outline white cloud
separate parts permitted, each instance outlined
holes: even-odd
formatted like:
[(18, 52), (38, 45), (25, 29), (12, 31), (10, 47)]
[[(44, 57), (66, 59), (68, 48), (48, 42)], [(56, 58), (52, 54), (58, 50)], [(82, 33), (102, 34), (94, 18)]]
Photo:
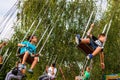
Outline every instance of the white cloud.
[(101, 19), (101, 18), (107, 9), (107, 0), (99, 0), (96, 2), (97, 8), (97, 12), (96, 17), (98, 20)]
[[(2, 30), (2, 28), (6, 27), (5, 28), (0, 35), (0, 40), (5, 38), (9, 38), (7, 39), (11, 38), (11, 37), (14, 32), (13, 28), (12, 30), (13, 22), (14, 22), (16, 18), (15, 19), (16, 14), (16, 12), (14, 15), (6, 25), (6, 26), (0, 26), (0, 30)], [(0, 3), (0, 24), (1, 22), (4, 18), (5, 15), (8, 11), (15, 3), (17, 0), (1, 0)]]
[(1, 0), (0, 3), (0, 14), (3, 15), (10, 9), (17, 0)]

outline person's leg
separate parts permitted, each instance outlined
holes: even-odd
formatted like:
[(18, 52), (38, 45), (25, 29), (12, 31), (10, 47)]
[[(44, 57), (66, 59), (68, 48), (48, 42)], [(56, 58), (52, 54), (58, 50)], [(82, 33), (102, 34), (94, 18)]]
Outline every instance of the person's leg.
[(81, 39), (81, 43), (88, 44), (90, 43), (90, 39), (88, 38), (84, 39)]
[(89, 44), (90, 43), (90, 39), (89, 38), (83, 39), (81, 39), (79, 34), (77, 34), (75, 38), (76, 43), (79, 45), (80, 43)]
[(102, 49), (102, 48), (98, 46), (94, 51), (92, 54), (94, 56), (98, 54)]
[(33, 69), (37, 63), (38, 61), (38, 57), (34, 57), (34, 60), (32, 64), (30, 69)]
[(38, 57), (34, 57), (34, 60), (29, 70), (28, 71), (28, 72), (33, 73), (33, 69), (37, 63), (38, 61)]
[(22, 64), (26, 64), (25, 63), (29, 55), (29, 53), (27, 52), (25, 52), (22, 60)]

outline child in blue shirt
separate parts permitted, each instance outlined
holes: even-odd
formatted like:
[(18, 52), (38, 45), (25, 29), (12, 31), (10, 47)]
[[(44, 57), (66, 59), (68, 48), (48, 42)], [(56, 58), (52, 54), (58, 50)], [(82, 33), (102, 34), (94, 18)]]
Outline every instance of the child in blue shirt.
[(24, 54), (27, 50), (28, 51), (30, 55), (35, 54), (36, 54), (36, 47), (33, 43), (32, 45), (29, 41), (24, 41), (20, 43), (23, 44), (23, 47), (21, 47), (20, 52), (20, 54)]
[(24, 69), (25, 63), (29, 55), (32, 57), (34, 57), (34, 61), (33, 61), (31, 66), (29, 70), (28, 71), (28, 72), (33, 73), (33, 69), (37, 63), (38, 61), (38, 54), (36, 54), (36, 48), (35, 43), (37, 43), (37, 37), (34, 35), (28, 37), (28, 41), (24, 41), (20, 43), (18, 43), (18, 45), (20, 48), (20, 54), (24, 54), (23, 58), (22, 59), (22, 64)]

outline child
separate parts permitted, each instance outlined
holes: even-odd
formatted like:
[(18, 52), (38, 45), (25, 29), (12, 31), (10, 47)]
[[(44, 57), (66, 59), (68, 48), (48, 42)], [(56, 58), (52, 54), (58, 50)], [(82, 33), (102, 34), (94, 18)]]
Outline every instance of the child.
[(22, 67), (22, 66), (21, 62), (16, 62), (16, 67), (14, 69), (7, 73), (5, 80), (10, 80), (14, 78), (15, 79), (22, 80), (23, 77), (25, 77), (26, 66), (25, 65), (23, 70)]
[(106, 35), (103, 33), (99, 34), (98, 38), (96, 38), (91, 34), (90, 33), (93, 28), (94, 24), (91, 24), (91, 26), (87, 33), (87, 36), (90, 38), (82, 39), (81, 40), (80, 35), (76, 35), (75, 39), (77, 44), (79, 45), (80, 43), (89, 44), (93, 47), (94, 51), (94, 52), (89, 54), (87, 57), (87, 59), (91, 59), (100, 52), (102, 51), (104, 42), (106, 41)]
[(85, 72), (82, 73), (83, 77), (77, 76), (76, 75), (75, 80), (89, 80), (90, 76), (90, 67), (87, 67)]
[(85, 80), (89, 80), (90, 76), (90, 67), (87, 67), (85, 73), (83, 71), (84, 75), (83, 79)]
[(103, 33), (99, 34), (98, 38), (97, 38), (91, 34), (91, 32), (94, 26), (94, 24), (95, 23), (91, 24), (90, 28), (87, 33), (87, 37), (89, 37), (85, 39), (81, 39), (80, 36), (81, 35), (76, 35), (75, 39), (77, 44), (79, 45), (80, 43), (89, 44), (93, 47), (94, 50), (93, 53), (91, 53), (87, 55), (87, 59), (92, 59), (93, 57), (99, 53), (100, 53), (100, 54), (101, 68), (104, 69), (105, 68), (104, 61), (104, 57), (103, 48), (104, 46), (103, 45), (106, 40), (106, 35)]
[(20, 54), (24, 54), (22, 61), (23, 69), (24, 67), (24, 65), (29, 55), (34, 58), (34, 61), (33, 61), (31, 66), (29, 70), (28, 71), (28, 72), (33, 73), (33, 69), (37, 63), (38, 61), (38, 54), (36, 54), (36, 48), (35, 43), (37, 43), (37, 37), (34, 35), (28, 37), (28, 41), (24, 41), (18, 44), (19, 47), (21, 47), (20, 50)]
[(47, 80), (45, 79), (50, 80), (54, 80), (55, 78), (55, 76), (57, 72), (57, 70), (55, 66), (55, 62), (54, 64), (53, 62), (49, 68), (47, 66), (46, 70), (47, 74), (40, 76), (39, 80)]

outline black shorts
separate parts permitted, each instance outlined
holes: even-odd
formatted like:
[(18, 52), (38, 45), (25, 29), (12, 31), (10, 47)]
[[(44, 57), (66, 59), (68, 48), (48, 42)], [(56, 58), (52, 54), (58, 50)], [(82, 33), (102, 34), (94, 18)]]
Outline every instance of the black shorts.
[(95, 40), (90, 39), (90, 45), (94, 50), (99, 46), (93, 41)]

